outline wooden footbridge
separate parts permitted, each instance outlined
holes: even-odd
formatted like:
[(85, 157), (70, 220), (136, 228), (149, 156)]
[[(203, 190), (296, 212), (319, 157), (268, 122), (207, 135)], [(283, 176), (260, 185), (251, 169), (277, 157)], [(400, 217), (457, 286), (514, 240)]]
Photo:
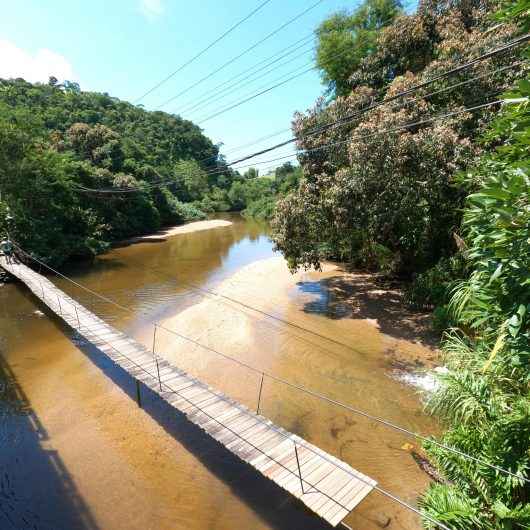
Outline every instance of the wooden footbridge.
[(300, 437), (277, 426), (265, 417), (251, 410), (165, 361), (136, 341), (109, 325), (62, 291), (46, 278), (20, 263), (8, 263), (4, 256), (0, 256), (0, 266), (24, 283), (34, 295), (73, 329), (131, 375), (137, 382), (138, 399), (140, 395), (140, 383), (148, 387), (235, 455), (294, 496), (331, 525), (336, 526), (377, 486), (375, 481), (355, 470), (345, 463), (306, 441)]

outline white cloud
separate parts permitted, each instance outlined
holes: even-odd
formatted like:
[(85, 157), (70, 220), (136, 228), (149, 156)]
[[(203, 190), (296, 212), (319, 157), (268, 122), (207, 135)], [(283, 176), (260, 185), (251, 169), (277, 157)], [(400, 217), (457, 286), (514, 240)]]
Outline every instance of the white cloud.
[(157, 18), (162, 15), (164, 11), (164, 7), (161, 0), (140, 0), (140, 9), (144, 16), (150, 20), (153, 20)]
[(71, 65), (65, 57), (50, 50), (45, 48), (40, 49), (33, 55), (8, 41), (0, 39), (0, 78), (15, 78), (20, 77), (31, 82), (47, 82), (50, 76), (54, 76), (60, 81), (68, 80), (73, 81), (78, 81)]

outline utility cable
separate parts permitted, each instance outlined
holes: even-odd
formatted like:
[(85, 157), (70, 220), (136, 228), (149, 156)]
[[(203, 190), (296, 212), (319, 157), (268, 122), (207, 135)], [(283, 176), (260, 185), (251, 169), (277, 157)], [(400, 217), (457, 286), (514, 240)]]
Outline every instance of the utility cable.
[(194, 83), (190, 85), (157, 107), (159, 109), (175, 100), (210, 78), (248, 53), (269, 39), (313, 9), (323, 2), (325, 0), (319, 0), (297, 15), (286, 22), (242, 52), (226, 62)]
[[(266, 68), (274, 64), (297, 51), (312, 43), (306, 36), (293, 44), (283, 49), (264, 60), (261, 61), (219, 84), (203, 93), (199, 96), (189, 101), (181, 108), (175, 110), (175, 113), (180, 114), (190, 111), (190, 106), (194, 107), (197, 105), (209, 100), (211, 97), (216, 96), (225, 90), (226, 85), (234, 82), (238, 83), (245, 80)], [(313, 33), (308, 36), (312, 39), (314, 38)]]
[(285, 80), (267, 88), (242, 100), (237, 102), (198, 121), (198, 125), (202, 125), (203, 123), (221, 115), (242, 105), (274, 90), (310, 72), (315, 70), (315, 66), (310, 67), (305, 69), (301, 72), (297, 74), (292, 76)]
[[(382, 134), (391, 133), (410, 128), (415, 127), (468, 112), (474, 112), (495, 105), (502, 104), (504, 100), (497, 100), (479, 105), (450, 112), (446, 114), (398, 126), (393, 128), (376, 131), (365, 135), (357, 135), (341, 141), (333, 142), (314, 148), (296, 152), (291, 154), (248, 164), (233, 168), (237, 170), (247, 167), (251, 167), (257, 164), (263, 164), (278, 161), (321, 150), (328, 149), (335, 146), (344, 144), (352, 141), (371, 137)], [(146, 191), (162, 185), (175, 184), (175, 180), (168, 180), (147, 184), (140, 188), (123, 188), (93, 189), (79, 186), (77, 191), (95, 193), (136, 193), (140, 191)], [(206, 173), (210, 175), (226, 171), (224, 170), (214, 170)]]
[(327, 130), (338, 124), (351, 121), (363, 114), (369, 111), (400, 98), (407, 96), (413, 92), (430, 85), (446, 77), (452, 76), (481, 62), (494, 56), (514, 48), (530, 40), (530, 35), (527, 34), (516, 39), (501, 47), (490, 51), (468, 62), (453, 68), (436, 76), (398, 93), (390, 97), (384, 98), (353, 113), (334, 121), (319, 127), (310, 132), (299, 137), (295, 137), (260, 151), (231, 162), (231, 164), (236, 164), (277, 149), (284, 146), (295, 142), (302, 138), (315, 135)]
[[(433, 96), (476, 81), (483, 78), (494, 75), (521, 65), (528, 61), (523, 60), (506, 66), (492, 72), (488, 72), (479, 76), (472, 78), (428, 94), (423, 95), (419, 95), (414, 98), (403, 103), (403, 106), (408, 105), (412, 102), (422, 99), (426, 99)], [(264, 141), (288, 132), (291, 132), (291, 128), (285, 128), (259, 138), (251, 142), (234, 147), (225, 152), (224, 155), (227, 155), (263, 142)], [(297, 137), (297, 139), (303, 139), (318, 128), (311, 129), (304, 135)], [(212, 159), (212, 157), (199, 160), (202, 162)], [(338, 124), (337, 128), (348, 124), (344, 123), (342, 124)]]
[[(403, 106), (419, 99), (425, 99), (446, 91), (474, 82), (487, 76), (495, 74), (520, 65), (525, 61), (520, 61), (493, 71), (469, 79), (424, 95), (419, 95), (409, 102), (400, 103), (399, 106)], [(82, 192), (99, 193), (132, 193), (153, 188), (162, 185), (174, 183), (174, 180), (163, 180), (158, 182), (148, 183), (141, 188), (130, 188), (118, 189), (120, 188), (93, 189), (80, 186), (78, 190)], [(240, 169), (244, 168), (294, 157), (305, 152), (311, 152), (311, 150), (305, 150), (289, 155), (266, 160), (262, 162), (255, 162), (248, 164), (238, 166), (232, 169)], [(209, 175), (218, 174), (225, 172), (225, 168), (221, 169), (215, 169), (205, 172)], [(309, 134), (299, 137), (304, 138), (316, 134), (320, 128), (312, 130)], [(335, 142), (326, 146), (322, 146), (315, 149), (322, 149), (346, 142)], [(226, 163), (228, 167), (239, 163), (238, 161), (231, 161)], [(275, 149), (291, 143), (291, 140), (278, 145)], [(246, 160), (259, 155), (257, 153), (239, 160)], [(402, 96), (411, 93), (411, 89), (408, 89), (401, 93)], [(325, 129), (330, 129), (338, 124), (327, 124)], [(271, 151), (273, 149), (268, 149), (258, 152), (261, 154)], [(345, 124), (344, 120), (339, 120), (341, 126)], [(398, 94), (391, 99), (397, 99)]]
[(245, 17), (231, 27), (219, 37), (198, 53), (179, 67), (165, 78), (143, 94), (134, 101), (135, 104), (143, 99), (164, 84), (182, 70), (197, 59), (236, 29), (250, 18), (272, 0), (265, 0)]
[[(238, 92), (242, 89), (265, 77), (269, 74), (277, 70), (278, 70), (315, 50), (311, 42), (311, 48), (306, 50), (284, 62), (266, 70), (258, 76), (254, 77), (256, 73), (260, 73), (263, 69), (258, 70), (252, 74), (230, 85), (213, 96), (204, 100), (185, 110), (182, 112), (189, 113), (195, 111), (199, 111), (233, 94)], [(284, 75), (288, 75), (293, 73), (302, 67), (300, 66)], [(306, 66), (313, 63), (312, 62), (302, 65)], [(241, 83), (246, 80), (248, 82)]]

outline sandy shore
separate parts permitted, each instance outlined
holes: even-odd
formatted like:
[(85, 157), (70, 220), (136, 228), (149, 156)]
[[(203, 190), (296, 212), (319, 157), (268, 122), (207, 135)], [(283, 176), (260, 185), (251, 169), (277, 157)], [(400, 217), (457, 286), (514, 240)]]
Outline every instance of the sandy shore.
[[(255, 408), (260, 375), (213, 352), (221, 352), (258, 369), (307, 387), (424, 433), (435, 432), (434, 422), (425, 415), (413, 381), (406, 381), (395, 373), (413, 374), (436, 365), (437, 352), (424, 340), (424, 320), (406, 310), (398, 291), (381, 289), (370, 274), (344, 272), (335, 265), (326, 265), (323, 271), (299, 272), (292, 276), (283, 257), (277, 257), (255, 262), (243, 268), (213, 288), (216, 294), (198, 298), (197, 303), (162, 321), (164, 327), (157, 330), (156, 351), (171, 362), (251, 408)], [(392, 491), (401, 491), (405, 482), (411, 499), (428, 485), (429, 478), (416, 464), (408, 450), (420, 450), (398, 432), (380, 429), (355, 415), (351, 417), (341, 411), (266, 379), (260, 408), (267, 417), (333, 453), (363, 472), (377, 479)], [(377, 495), (370, 495), (348, 519), (350, 527), (377, 530), (390, 524), (396, 528), (420, 529), (419, 523), (411, 514)]]
[[(164, 325), (204, 344), (221, 347), (225, 351), (246, 357), (248, 351), (262, 347), (264, 335), (271, 334), (271, 328), (281, 329), (310, 337), (318, 345), (337, 348), (334, 338), (339, 343), (348, 345), (353, 344), (369, 352), (390, 370), (412, 371), (437, 365), (436, 338), (430, 330), (429, 316), (407, 310), (399, 290), (383, 289), (374, 282), (372, 274), (344, 272), (335, 264), (324, 264), (322, 271), (290, 273), (282, 256), (255, 262), (241, 269), (213, 289), (217, 296), (205, 296), (200, 302), (165, 320)], [(176, 361), (184, 344), (176, 344), (168, 335), (160, 345), (160, 350)], [(285, 324), (281, 318), (311, 331), (310, 333)], [(274, 347), (283, 348), (285, 344), (276, 342)], [(256, 329), (266, 326), (268, 333)], [(319, 334), (332, 340), (321, 339)]]
[(205, 230), (229, 226), (233, 224), (231, 221), (223, 220), (204, 220), (166, 228), (151, 234), (135, 237), (119, 242), (117, 246), (148, 241), (163, 241), (174, 236)]

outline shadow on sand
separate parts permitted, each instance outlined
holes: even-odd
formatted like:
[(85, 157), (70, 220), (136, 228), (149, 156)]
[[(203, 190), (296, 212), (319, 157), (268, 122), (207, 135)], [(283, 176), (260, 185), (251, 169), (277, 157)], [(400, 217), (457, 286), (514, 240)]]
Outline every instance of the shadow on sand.
[(439, 337), (432, 330), (429, 324), (430, 320), (430, 315), (409, 310), (404, 303), (402, 291), (396, 289), (383, 287), (377, 284), (373, 275), (365, 273), (354, 273), (350, 277), (336, 276), (316, 281), (304, 281), (297, 284), (298, 288), (302, 293), (312, 295), (312, 300), (304, 304), (303, 312), (322, 315), (332, 319), (369, 319), (376, 320), (381, 332), (396, 338), (419, 342), (427, 346), (434, 347), (438, 344)]

